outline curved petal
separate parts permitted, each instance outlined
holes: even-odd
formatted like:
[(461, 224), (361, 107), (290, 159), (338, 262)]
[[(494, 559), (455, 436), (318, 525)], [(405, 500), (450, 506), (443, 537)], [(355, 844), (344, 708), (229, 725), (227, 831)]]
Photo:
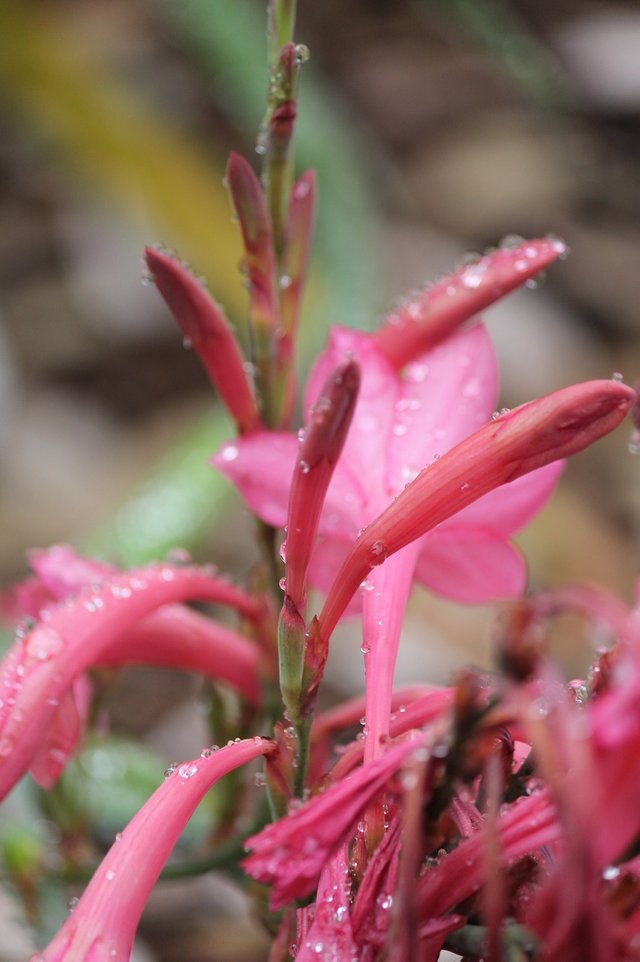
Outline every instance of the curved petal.
[(407, 367), (404, 380), (400, 381), (400, 395), (395, 407), (394, 422), (386, 449), (388, 497), (395, 495), (437, 456), (442, 455), (487, 421), (496, 404), (497, 386), (497, 364), (493, 345), (483, 324), (478, 324), (461, 331)]
[(219, 778), (242, 765), (273, 750), (273, 743), (258, 737), (234, 743), (176, 767), (118, 836), (84, 891), (75, 909), (43, 952), (31, 958), (35, 962), (128, 962), (138, 921), (150, 892), (182, 831), (204, 795)]
[[(547, 465), (489, 492), (458, 513), (451, 523), (456, 525), (462, 522), (474, 525), (485, 525), (506, 536), (514, 534), (533, 518), (549, 499), (565, 466), (565, 461), (561, 460)], [(442, 528), (448, 526), (450, 522), (444, 522)]]
[(525, 561), (517, 549), (491, 528), (452, 524), (438, 528), (424, 537), (416, 569), (416, 579), (429, 589), (444, 597), (454, 600), (473, 604), (484, 603), (517, 596), (525, 589), (527, 573)]
[(242, 495), (248, 506), (260, 519), (274, 527), (283, 528), (286, 524), (290, 484), (298, 454), (299, 443), (295, 436), (286, 432), (271, 432), (261, 431), (227, 443), (211, 458), (211, 463), (232, 482)]
[(29, 769), (32, 778), (41, 788), (49, 790), (55, 784), (77, 744), (83, 736), (90, 708), (91, 694), (91, 684), (86, 676), (80, 675), (61, 697), (60, 702)]

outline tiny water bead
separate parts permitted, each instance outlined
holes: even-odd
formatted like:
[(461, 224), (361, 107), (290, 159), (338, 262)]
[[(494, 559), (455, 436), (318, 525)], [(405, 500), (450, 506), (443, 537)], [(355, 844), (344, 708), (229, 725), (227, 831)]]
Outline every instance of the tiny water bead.
[(367, 550), (366, 555), (366, 560), (369, 565), (373, 566), (377, 566), (383, 563), (386, 559), (388, 555), (388, 548), (384, 541), (379, 540), (372, 543)]
[(42, 626), (33, 630), (28, 637), (25, 646), (25, 651), (28, 656), (38, 661), (46, 661), (54, 657), (63, 648), (63, 638), (57, 630), (47, 626)]
[(197, 765), (190, 763), (184, 763), (177, 768), (177, 773), (180, 778), (184, 780), (187, 780), (194, 776), (198, 771)]

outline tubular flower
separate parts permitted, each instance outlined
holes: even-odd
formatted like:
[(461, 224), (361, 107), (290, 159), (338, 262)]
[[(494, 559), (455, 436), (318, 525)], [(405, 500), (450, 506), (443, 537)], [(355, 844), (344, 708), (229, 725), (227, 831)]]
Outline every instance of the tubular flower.
[[(199, 599), (229, 605), (257, 623), (262, 617), (262, 604), (203, 567), (155, 564), (126, 573), (111, 573), (57, 603), (51, 602), (39, 610), (39, 620), (18, 626), (16, 640), (0, 665), (0, 798), (4, 796), (32, 765), (38, 781), (49, 786), (59, 774), (82, 729), (82, 717), (86, 712), (86, 692), (78, 689), (84, 672), (92, 666), (141, 662), (171, 665), (200, 671), (232, 682), (252, 700), (257, 698), (257, 658), (248, 641), (179, 606), (175, 602)], [(82, 567), (81, 559), (75, 559), (74, 578)], [(38, 597), (41, 602), (46, 583), (41, 579)], [(48, 567), (41, 555), (36, 563), (41, 570)], [(51, 569), (48, 586), (56, 585)], [(43, 745), (43, 733), (53, 728)]]
[(257, 737), (238, 742), (177, 766), (119, 835), (90, 882), (72, 913), (44, 951), (33, 956), (29, 962), (129, 962), (135, 931), (148, 896), (177, 840), (198, 804), (212, 785), (229, 772), (273, 749), (273, 744), (266, 739)]

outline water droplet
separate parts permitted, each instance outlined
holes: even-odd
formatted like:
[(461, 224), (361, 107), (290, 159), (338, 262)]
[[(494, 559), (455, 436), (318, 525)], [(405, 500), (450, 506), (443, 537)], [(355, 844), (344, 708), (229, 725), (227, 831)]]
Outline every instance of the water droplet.
[(213, 753), (211, 749), (209, 748), (203, 748), (200, 754), (200, 757), (205, 758), (209, 758)]
[(616, 879), (620, 874), (621, 869), (617, 866), (608, 866), (603, 870), (602, 875), (603, 879), (607, 881), (611, 881)]
[(363, 642), (361, 645), (360, 649), (362, 653), (366, 655), (370, 652), (370, 645), (367, 643)]
[(343, 922), (346, 916), (347, 912), (347, 906), (341, 905), (335, 910), (334, 914), (334, 918), (335, 922), (339, 924)]
[(39, 661), (47, 661), (58, 653), (61, 649), (63, 645), (63, 640), (59, 632), (52, 628), (46, 626), (42, 626), (34, 629), (28, 637), (25, 648), (27, 655)]
[(79, 897), (73, 897), (68, 900), (67, 904), (67, 908), (70, 914), (74, 911), (79, 901)]
[(302, 474), (308, 474), (310, 470), (310, 466), (309, 463), (301, 459), (298, 463), (298, 467)]
[(393, 895), (386, 893), (382, 893), (376, 900), (379, 907), (384, 910), (388, 910), (392, 907), (393, 903)]
[(253, 779), (254, 783), (257, 787), (264, 787), (266, 783), (266, 776), (264, 772), (256, 772)]
[(263, 156), (267, 153), (267, 148), (265, 144), (258, 141), (255, 146), (255, 151), (259, 156)]
[(460, 491), (463, 492), (470, 490), (471, 486), (469, 482), (465, 482), (460, 486)]
[(511, 233), (504, 236), (499, 242), (499, 248), (503, 250), (510, 250), (519, 247), (525, 240), (525, 238), (515, 233)]
[(292, 282), (292, 278), (288, 275), (284, 274), (279, 277), (279, 285), (280, 289), (285, 290), (291, 286)]
[(185, 350), (189, 350), (192, 349), (193, 345), (192, 341), (188, 336), (184, 336), (182, 340), (182, 345)]
[(237, 446), (230, 444), (223, 446), (220, 453), (222, 460), (226, 462), (230, 462), (236, 460), (239, 455), (239, 450)]
[(177, 772), (178, 776), (182, 779), (187, 780), (194, 776), (198, 771), (198, 769), (196, 765), (192, 763), (184, 763), (178, 767)]
[(377, 566), (381, 564), (386, 560), (388, 553), (387, 545), (383, 541), (379, 540), (369, 546), (366, 553), (366, 559), (368, 564), (372, 566)]
[(123, 833), (122, 832), (118, 832), (115, 836), (115, 841), (121, 841), (123, 837)]
[(286, 546), (287, 544), (286, 539), (281, 543), (279, 550), (279, 554), (281, 559), (285, 564), (286, 562)]
[(614, 372), (611, 376), (611, 380), (618, 383), (622, 383), (624, 381), (624, 377), (622, 373), (620, 372)]
[(303, 44), (297, 44), (295, 47), (296, 60), (298, 64), (302, 64), (306, 62), (310, 59), (310, 51), (307, 45)]
[(174, 547), (167, 552), (166, 557), (167, 562), (177, 566), (190, 564), (192, 559), (188, 551), (184, 548)]
[(280, 578), (278, 583), (279, 587), (282, 591), (285, 591), (286, 587), (286, 579), (287, 578), (284, 577)]
[(629, 437), (628, 444), (628, 450), (632, 455), (636, 455), (640, 454), (640, 429), (634, 428), (631, 433)]
[(540, 287), (545, 283), (547, 274), (546, 275), (546, 271), (540, 271), (535, 275), (527, 279), (525, 283), (525, 287), (529, 289), (536, 289)]
[(105, 877), (107, 881), (112, 881), (115, 877), (115, 873), (113, 870), (109, 870), (105, 873)]
[(164, 777), (165, 779), (169, 777), (174, 773), (176, 769), (176, 765), (175, 763), (171, 763), (164, 771)]

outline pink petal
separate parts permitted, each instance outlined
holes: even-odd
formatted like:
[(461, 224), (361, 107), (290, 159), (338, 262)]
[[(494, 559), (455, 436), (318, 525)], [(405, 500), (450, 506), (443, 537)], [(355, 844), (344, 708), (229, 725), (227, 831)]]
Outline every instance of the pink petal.
[(363, 640), (362, 649), (365, 655), (365, 761), (370, 762), (382, 752), (381, 740), (389, 735), (393, 680), (400, 636), (406, 605), (412, 586), (419, 548), (419, 541), (400, 551), (370, 573), (365, 590), (363, 600)]
[[(319, 540), (312, 556), (309, 567), (308, 576), (310, 584), (326, 595), (333, 583), (337, 573), (348, 554), (351, 546), (350, 542), (341, 538), (327, 537)], [(357, 615), (362, 611), (363, 589), (354, 594), (344, 612), (343, 617), (352, 617)]]
[(96, 660), (96, 665), (152, 664), (201, 673), (216, 681), (230, 685), (250, 703), (256, 705), (260, 702), (259, 662), (260, 652), (256, 644), (237, 632), (195, 611), (180, 605), (166, 605), (149, 615), (134, 626)]
[(350, 919), (350, 896), (348, 851), (344, 845), (328, 860), (320, 878), (315, 904), (315, 913), (312, 925), (302, 938), (298, 935), (298, 949), (295, 962), (317, 962), (318, 958), (339, 960), (345, 962), (358, 957)]
[(475, 525), (485, 525), (508, 537), (517, 532), (534, 517), (549, 499), (565, 466), (566, 461), (555, 461), (484, 495), (456, 515), (455, 524), (463, 521)]
[(519, 596), (525, 588), (527, 575), (526, 563), (517, 549), (491, 528), (473, 527), (457, 523), (459, 515), (447, 525), (443, 525), (426, 535), (422, 543), (415, 574), (417, 580), (429, 589), (444, 597), (472, 604), (477, 604)]
[(487, 422), (496, 403), (498, 374), (494, 348), (484, 325), (477, 324), (458, 333), (408, 366), (403, 380), (399, 381), (400, 395), (395, 407), (393, 427), (386, 446), (387, 478), (388, 497), (398, 494), (423, 468)]
[(32, 958), (32, 962), (128, 962), (137, 925), (148, 896), (180, 834), (200, 801), (212, 785), (227, 773), (272, 750), (274, 745), (265, 739), (257, 737), (232, 744), (213, 753), (208, 757), (182, 763), (154, 793), (119, 836), (103, 860), (72, 913), (45, 950)]
[(219, 470), (237, 487), (250, 509), (262, 520), (274, 527), (283, 528), (286, 524), (290, 484), (298, 456), (299, 443), (293, 435), (285, 432), (274, 432), (258, 431), (251, 435), (227, 443), (211, 458), (211, 463)]
[(0, 712), (0, 797), (4, 797), (30, 765), (38, 750), (43, 733), (51, 722), (61, 697), (77, 677), (93, 664), (137, 622), (164, 604), (191, 599), (209, 600), (235, 607), (245, 615), (255, 620), (262, 617), (260, 603), (203, 569), (192, 566), (179, 567), (160, 564), (109, 577), (98, 588), (89, 590), (47, 612), (47, 618), (39, 623), (29, 632), (18, 638), (3, 660), (0, 670), (1, 705)]
[(86, 585), (101, 582), (108, 574), (115, 574), (117, 570), (114, 566), (82, 556), (70, 545), (57, 544), (45, 549), (32, 549), (28, 554), (30, 567), (53, 597), (60, 598), (78, 591)]
[(43, 789), (50, 789), (59, 778), (69, 758), (76, 748), (77, 744), (83, 735), (89, 712), (91, 696), (91, 686), (88, 679), (81, 675), (61, 697), (59, 706), (31, 763), (29, 771), (35, 782)]

